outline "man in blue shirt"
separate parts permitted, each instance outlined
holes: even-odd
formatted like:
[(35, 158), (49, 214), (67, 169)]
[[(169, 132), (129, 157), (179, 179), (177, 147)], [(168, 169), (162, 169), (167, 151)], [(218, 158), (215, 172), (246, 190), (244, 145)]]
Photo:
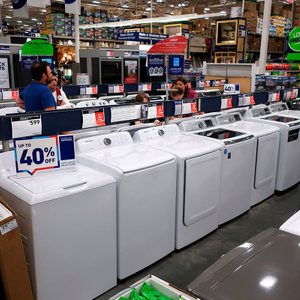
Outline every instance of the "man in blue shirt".
[(47, 63), (43, 62), (35, 62), (31, 67), (32, 82), (27, 86), (16, 101), (17, 105), (29, 112), (36, 111), (43, 111), (41, 110), (47, 111), (56, 109), (56, 103), (53, 96), (51, 91), (47, 85), (51, 81), (52, 77), (51, 70)]

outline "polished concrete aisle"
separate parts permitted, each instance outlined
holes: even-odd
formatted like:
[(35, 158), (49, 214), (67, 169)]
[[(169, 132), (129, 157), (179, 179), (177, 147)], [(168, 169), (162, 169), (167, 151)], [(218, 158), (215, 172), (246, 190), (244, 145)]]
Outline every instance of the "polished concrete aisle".
[(184, 290), (189, 283), (203, 271), (213, 263), (223, 254), (257, 234), (266, 229), (272, 227), (278, 228), (282, 223), (298, 210), (300, 210), (300, 184), (287, 192), (275, 195), (258, 205), (252, 208), (249, 212), (222, 226), (209, 235), (189, 246), (179, 251), (174, 252), (165, 258), (146, 269), (133, 276), (118, 283), (118, 286), (96, 299), (101, 300), (107, 299), (147, 275), (152, 274)]

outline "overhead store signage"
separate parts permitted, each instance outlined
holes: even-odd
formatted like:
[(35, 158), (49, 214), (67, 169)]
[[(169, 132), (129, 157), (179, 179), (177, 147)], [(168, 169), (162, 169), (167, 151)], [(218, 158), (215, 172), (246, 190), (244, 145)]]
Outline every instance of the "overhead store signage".
[(24, 56), (26, 57), (22, 57), (22, 66), (24, 70), (30, 70), (32, 65), (33, 64), (38, 61), (38, 57), (36, 56)]
[(158, 42), (154, 45), (148, 50), (148, 53), (154, 53), (175, 54), (184, 53), (187, 46), (188, 41), (185, 37), (181, 36), (173, 36)]
[(164, 74), (165, 64), (165, 59), (164, 55), (148, 55), (148, 73), (150, 77), (161, 76), (165, 75)]
[(169, 55), (169, 59), (168, 68), (169, 75), (182, 75), (184, 72), (184, 56), (182, 55)]
[(46, 41), (47, 40), (40, 39), (36, 39), (26, 42), (22, 47), (22, 56), (53, 56), (54, 51), (53, 46)]
[(66, 13), (80, 15), (81, 13), (81, 0), (65, 0), (65, 11)]
[(290, 33), (288, 39), (288, 43), (289, 47), (293, 52), (288, 54), (287, 56), (288, 60), (295, 61), (300, 60), (300, 27), (295, 27)]
[(38, 172), (56, 168), (72, 168), (76, 166), (75, 154), (74, 135), (65, 135), (63, 136), (53, 136), (35, 137), (28, 139), (14, 139), (14, 148), (16, 171), (18, 177), (31, 176)]
[(165, 34), (164, 34), (142, 33), (144, 32), (126, 32), (124, 33), (120, 33), (118, 34), (118, 38), (119, 40), (134, 41), (139, 41), (146, 42), (151, 40), (154, 41), (159, 41), (167, 38), (169, 36)]

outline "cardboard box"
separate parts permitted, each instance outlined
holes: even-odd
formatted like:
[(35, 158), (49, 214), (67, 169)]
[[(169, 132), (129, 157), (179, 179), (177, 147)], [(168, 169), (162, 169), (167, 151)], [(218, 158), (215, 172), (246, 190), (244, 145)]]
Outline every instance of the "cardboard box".
[(6, 298), (6, 300), (33, 300), (33, 295), (30, 282), (21, 236), (15, 213), (5, 204), (4, 200), (0, 196), (0, 214), (5, 217), (0, 221), (0, 272)]

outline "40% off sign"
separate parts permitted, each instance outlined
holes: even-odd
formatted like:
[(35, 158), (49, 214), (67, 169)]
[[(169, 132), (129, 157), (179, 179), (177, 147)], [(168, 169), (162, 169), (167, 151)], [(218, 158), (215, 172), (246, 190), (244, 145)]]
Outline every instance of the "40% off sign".
[(59, 167), (58, 137), (56, 136), (48, 136), (46, 137), (40, 137), (28, 139), (18, 139), (14, 140), (15, 156), (15, 160), (17, 173), (23, 173), (23, 175), (29, 174), (34, 175), (38, 171), (50, 169)]

